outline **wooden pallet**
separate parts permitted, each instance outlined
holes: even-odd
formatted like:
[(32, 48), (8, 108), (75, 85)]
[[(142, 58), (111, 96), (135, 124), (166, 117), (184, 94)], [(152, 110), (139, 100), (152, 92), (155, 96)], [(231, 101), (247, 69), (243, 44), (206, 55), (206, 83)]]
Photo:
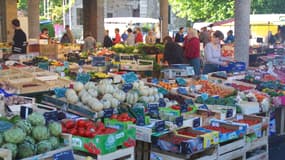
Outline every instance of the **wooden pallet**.
[[(60, 153), (66, 151), (72, 150), (72, 145), (71, 147), (72, 141), (72, 135), (68, 134), (62, 134), (62, 138), (64, 139), (64, 144), (65, 146), (61, 148), (51, 151), (41, 154), (30, 157), (21, 160), (53, 160), (53, 156), (58, 153)], [(0, 147), (0, 158), (3, 158), (5, 160), (12, 160), (12, 154), (10, 150), (6, 149), (1, 149)]]
[(94, 156), (88, 155), (87, 156), (85, 152), (80, 152), (76, 151), (75, 158), (77, 160), (86, 160), (86, 157), (90, 158), (90, 160), (113, 160), (117, 159), (124, 160), (135, 160), (134, 151), (134, 147), (130, 147), (128, 148), (120, 149), (114, 152), (108, 154), (102, 155), (97, 155), (96, 157)]
[(238, 139), (229, 142), (223, 143), (218, 145), (218, 159), (223, 160), (236, 159), (234, 158), (244, 157), (244, 151), (245, 141), (245, 137)]

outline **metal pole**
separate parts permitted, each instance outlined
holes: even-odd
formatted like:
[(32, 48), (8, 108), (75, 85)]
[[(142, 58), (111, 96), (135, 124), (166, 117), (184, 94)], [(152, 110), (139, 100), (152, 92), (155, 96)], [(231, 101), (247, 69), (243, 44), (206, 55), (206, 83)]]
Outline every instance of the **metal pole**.
[(69, 21), (70, 29), (72, 29), (71, 16), (71, 0), (69, 0), (69, 5), (68, 3), (69, 9)]

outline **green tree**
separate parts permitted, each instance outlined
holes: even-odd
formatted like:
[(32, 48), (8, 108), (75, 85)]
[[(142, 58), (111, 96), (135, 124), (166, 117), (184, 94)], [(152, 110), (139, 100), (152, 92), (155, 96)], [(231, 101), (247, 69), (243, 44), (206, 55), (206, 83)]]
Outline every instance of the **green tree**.
[[(177, 15), (178, 16), (182, 18), (186, 18), (194, 22), (203, 21), (210, 21), (210, 22), (222, 20), (226, 19), (231, 18), (234, 16), (234, 0), (169, 0), (170, 4), (171, 5), (173, 10)], [(280, 7), (284, 5), (284, 0), (252, 0), (251, 5), (251, 13), (258, 14), (285, 13), (285, 7)]]
[[(41, 0), (40, 3), (40, 18), (41, 20), (46, 19), (51, 19), (54, 23), (58, 23), (59, 24), (63, 23), (63, 16), (62, 11), (63, 9), (66, 11), (70, 8), (68, 7), (71, 6), (74, 4), (75, 0), (70, 0), (68, 1), (69, 5), (66, 5), (64, 9), (63, 6), (62, 5), (62, 0), (50, 0), (49, 3), (49, 13), (51, 14), (46, 17), (44, 15), (44, 0)], [(27, 11), (27, 1), (29, 0), (18, 0), (18, 2), (17, 6), (18, 10), (20, 10)]]
[(201, 21), (214, 21), (226, 19), (234, 16), (234, 0), (169, 0), (173, 10), (177, 15), (178, 16), (182, 18), (186, 18), (194, 22)]

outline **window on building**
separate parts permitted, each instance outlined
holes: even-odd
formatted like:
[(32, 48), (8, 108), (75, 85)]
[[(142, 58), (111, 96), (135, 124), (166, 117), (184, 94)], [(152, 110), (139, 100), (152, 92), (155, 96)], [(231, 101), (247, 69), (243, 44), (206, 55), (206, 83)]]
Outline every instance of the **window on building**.
[(113, 13), (107, 13), (107, 18), (112, 18), (113, 17)]
[(138, 9), (133, 9), (133, 17), (140, 17), (140, 10)]
[(83, 8), (77, 8), (76, 10), (77, 24), (78, 25), (83, 25)]

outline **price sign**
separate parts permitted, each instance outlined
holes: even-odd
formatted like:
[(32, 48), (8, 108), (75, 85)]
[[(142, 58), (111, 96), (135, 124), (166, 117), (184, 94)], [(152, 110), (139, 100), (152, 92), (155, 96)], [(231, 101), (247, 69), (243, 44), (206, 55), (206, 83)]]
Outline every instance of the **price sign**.
[(90, 79), (90, 75), (86, 73), (78, 73), (76, 79), (76, 81), (82, 82), (83, 84), (87, 83)]
[(178, 116), (175, 120), (175, 124), (179, 127), (183, 126), (183, 117), (181, 115), (179, 118)]
[(21, 106), (20, 111), (20, 117), (24, 119), (26, 119), (30, 113), (31, 114), (33, 111), (33, 109), (29, 107), (23, 106)]
[(194, 121), (193, 119), (193, 126), (194, 128), (202, 126), (201, 125), (200, 121), (201, 122), (200, 116), (198, 119), (197, 117)]
[(195, 75), (194, 68), (192, 66), (188, 66), (187, 68), (186, 66), (186, 71), (188, 76), (192, 76)]
[(53, 121), (58, 121), (58, 112), (56, 111), (49, 111), (51, 112), (46, 112), (43, 114), (46, 120), (46, 122)]
[(103, 110), (104, 114), (104, 118), (110, 118), (113, 114), (113, 110), (114, 112), (113, 108), (108, 108)]
[(157, 121), (155, 124), (155, 130), (156, 132), (160, 132), (164, 131), (165, 127), (165, 121)]
[(106, 64), (105, 57), (103, 56), (94, 56), (92, 60), (92, 66), (105, 66)]
[(147, 110), (148, 108), (148, 113), (152, 116), (160, 115), (159, 114), (159, 108), (158, 110), (159, 104), (157, 103), (149, 103), (148, 106)]
[(188, 105), (186, 104), (182, 104), (181, 103), (180, 108), (181, 113), (184, 113), (188, 111)]
[(232, 117), (233, 115), (233, 109), (227, 109), (226, 116), (226, 118)]
[(159, 107), (165, 107), (166, 105), (166, 103), (163, 98), (160, 98), (159, 101)]
[(67, 150), (69, 151), (65, 151), (58, 153), (54, 154), (53, 157), (54, 160), (76, 160), (74, 158), (73, 151), (71, 150)]
[(140, 126), (144, 126), (145, 124), (145, 120), (144, 116), (140, 116), (136, 118), (136, 125)]

